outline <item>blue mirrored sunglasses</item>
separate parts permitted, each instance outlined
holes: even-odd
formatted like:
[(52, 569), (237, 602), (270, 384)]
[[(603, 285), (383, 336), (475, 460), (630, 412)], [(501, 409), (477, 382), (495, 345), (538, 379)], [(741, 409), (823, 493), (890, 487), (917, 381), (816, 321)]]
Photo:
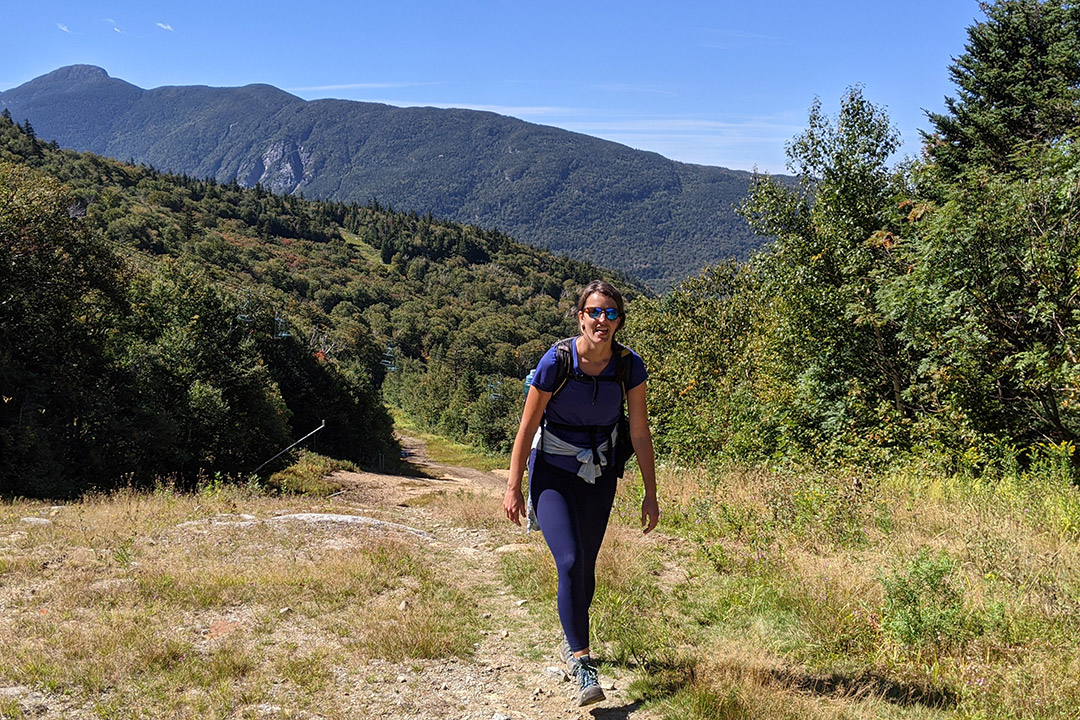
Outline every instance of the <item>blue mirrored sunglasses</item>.
[(584, 311), (593, 319), (599, 319), (602, 315), (606, 316), (608, 321), (613, 321), (618, 320), (621, 314), (617, 308), (611, 308), (587, 307)]

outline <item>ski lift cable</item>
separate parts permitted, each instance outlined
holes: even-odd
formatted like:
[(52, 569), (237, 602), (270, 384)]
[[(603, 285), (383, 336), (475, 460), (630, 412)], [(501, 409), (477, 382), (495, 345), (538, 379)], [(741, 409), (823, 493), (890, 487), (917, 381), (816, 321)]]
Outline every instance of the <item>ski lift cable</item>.
[(296, 441), (286, 448), (282, 450), (268, 460), (263, 463), (251, 472), (254, 474), (258, 473), (261, 469), (271, 462), (290, 450), (305, 440), (323, 429), (327, 423), (323, 419), (321, 425), (300, 439)]

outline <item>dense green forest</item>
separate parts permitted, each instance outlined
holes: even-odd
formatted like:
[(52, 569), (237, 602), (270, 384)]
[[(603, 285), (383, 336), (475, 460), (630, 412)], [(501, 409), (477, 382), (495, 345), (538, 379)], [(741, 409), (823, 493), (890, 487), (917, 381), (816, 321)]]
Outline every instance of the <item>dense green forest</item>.
[(383, 205), (502, 231), (528, 244), (621, 270), (660, 290), (724, 258), (744, 258), (761, 243), (734, 208), (746, 196), (751, 179), (749, 172), (682, 163), (605, 140), (486, 112), (459, 109), (409, 108), (342, 100), (307, 101), (266, 84), (227, 89), (193, 86), (141, 89), (94, 66), (67, 66), (0, 94), (0, 108), (9, 108), (17, 122), (29, 119), (42, 135), (65, 146), (181, 173), (317, 199), (367, 203), (376, 197)]
[(567, 318), (578, 288), (597, 275), (628, 289), (627, 341), (647, 359), (655, 440), (662, 456), (684, 462), (839, 463), (872, 470), (901, 462), (931, 462), (951, 472), (992, 474), (1037, 467), (1075, 475), (1080, 417), (1080, 242), (1080, 7), (1058, 0), (1004, 0), (990, 4), (950, 69), (958, 90), (943, 114), (930, 114), (923, 158), (890, 166), (899, 139), (884, 111), (850, 88), (834, 118), (815, 103), (806, 130), (787, 147), (799, 186), (759, 177), (740, 212), (769, 245), (747, 262), (718, 264), (658, 298), (596, 267), (521, 245), (499, 233), (366, 205), (320, 202), (156, 171), (66, 151), (39, 139), (28, 122), (0, 121), (0, 393), (0, 478), (5, 492), (55, 494), (119, 482), (248, 472), (285, 443), (328, 421), (317, 442), (322, 451), (371, 465), (396, 458), (385, 401), (428, 428), (496, 451), (506, 451), (516, 426), (525, 374), (551, 342), (573, 329)]
[(598, 274), (629, 283), (586, 264), (520, 245), (502, 234), (370, 206), (315, 202), (208, 180), (197, 180), (63, 150), (39, 139), (28, 121), (18, 125), (5, 113), (0, 119), (0, 426), (0, 488), (8, 494), (59, 495), (122, 483), (147, 483), (164, 476), (191, 483), (201, 474), (245, 475), (292, 441), (327, 422), (312, 442), (321, 452), (373, 466), (393, 464), (398, 453), (381, 393), (429, 427), (495, 448), (503, 448), (522, 393), (520, 379), (549, 344), (569, 331), (568, 314), (577, 288)]
[(653, 369), (653, 404), (662, 451), (695, 463), (710, 458), (839, 462), (875, 467), (910, 458), (937, 462), (954, 471), (981, 473), (1049, 466), (1072, 474), (1078, 462), (1075, 445), (1080, 426), (1080, 150), (1080, 6), (1060, 0), (1005, 0), (985, 5), (986, 18), (969, 29), (965, 51), (949, 68), (958, 90), (943, 114), (930, 114), (923, 158), (893, 167), (887, 163), (899, 140), (884, 111), (865, 100), (859, 87), (848, 90), (837, 117), (826, 116), (819, 102), (811, 109), (807, 129), (788, 145), (789, 163), (804, 180), (797, 189), (760, 179), (741, 211), (757, 231), (776, 240), (748, 263), (716, 266), (661, 298), (635, 307), (641, 317), (632, 340)]

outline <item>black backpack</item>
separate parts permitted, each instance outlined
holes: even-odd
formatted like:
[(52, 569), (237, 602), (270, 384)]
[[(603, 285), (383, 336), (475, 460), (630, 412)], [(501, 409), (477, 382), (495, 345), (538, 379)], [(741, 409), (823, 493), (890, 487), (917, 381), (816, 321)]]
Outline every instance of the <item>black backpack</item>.
[(544, 423), (556, 427), (588, 431), (595, 464), (599, 464), (598, 445), (602, 438), (610, 435), (613, 426), (617, 425), (618, 431), (612, 461), (617, 477), (621, 478), (625, 470), (625, 464), (634, 454), (626, 411), (627, 384), (629, 380), (632, 357), (632, 351), (617, 342), (613, 342), (613, 351), (616, 361), (615, 377), (599, 377), (573, 373), (571, 344), (576, 340), (572, 337), (559, 341), (556, 345), (556, 374), (552, 399), (563, 389), (572, 376), (587, 379), (594, 382), (611, 381), (619, 382), (622, 390), (622, 398), (619, 417), (614, 425), (587, 426), (569, 425), (548, 420), (545, 413)]

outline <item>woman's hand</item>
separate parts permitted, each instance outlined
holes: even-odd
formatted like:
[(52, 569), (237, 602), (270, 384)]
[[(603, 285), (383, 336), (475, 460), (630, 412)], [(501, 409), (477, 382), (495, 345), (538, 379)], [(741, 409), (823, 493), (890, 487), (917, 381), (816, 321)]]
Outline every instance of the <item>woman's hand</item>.
[(656, 496), (646, 496), (642, 502), (641, 522), (643, 529), (643, 534), (647, 534), (655, 528), (659, 519), (659, 508)]
[(520, 517), (526, 515), (525, 500), (520, 487), (515, 489), (511, 488), (506, 491), (503, 504), (506, 517), (519, 526), (521, 526)]

